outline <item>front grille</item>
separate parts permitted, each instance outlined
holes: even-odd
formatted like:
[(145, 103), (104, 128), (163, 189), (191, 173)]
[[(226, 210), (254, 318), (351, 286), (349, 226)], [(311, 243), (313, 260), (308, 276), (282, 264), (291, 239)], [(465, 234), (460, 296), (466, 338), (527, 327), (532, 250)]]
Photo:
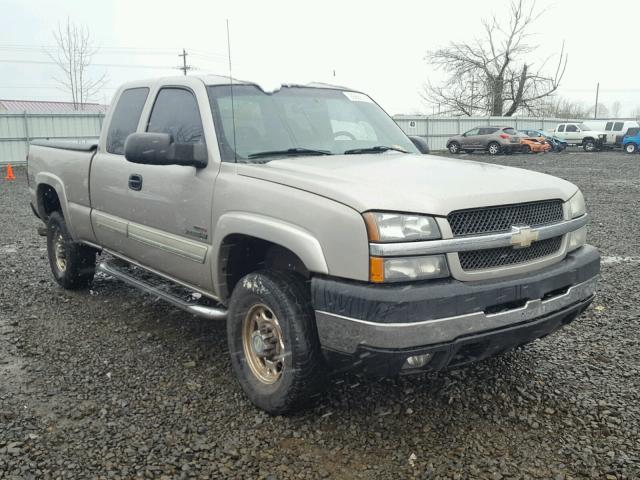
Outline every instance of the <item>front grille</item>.
[(538, 226), (558, 222), (563, 219), (563, 205), (561, 199), (501, 206), (489, 207), (455, 211), (448, 215), (448, 220), (454, 236), (461, 236), (483, 234), (498, 232), (510, 231), (512, 226)]
[(458, 254), (462, 269), (466, 271), (473, 270), (479, 270), (523, 263), (551, 255), (559, 251), (562, 243), (562, 236), (552, 238), (532, 243), (530, 247), (517, 249), (512, 247), (503, 247), (490, 249), (462, 252)]

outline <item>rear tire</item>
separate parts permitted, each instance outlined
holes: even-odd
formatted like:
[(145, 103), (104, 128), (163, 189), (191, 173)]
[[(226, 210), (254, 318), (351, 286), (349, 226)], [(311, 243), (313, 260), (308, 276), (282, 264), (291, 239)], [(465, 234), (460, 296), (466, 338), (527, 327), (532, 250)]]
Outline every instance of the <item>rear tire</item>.
[(500, 153), (501, 149), (500, 145), (496, 142), (492, 142), (488, 144), (487, 148), (487, 152), (491, 155), (496, 155)]
[(452, 154), (456, 154), (460, 153), (460, 145), (459, 143), (454, 141), (454, 142), (449, 143), (448, 147), (447, 147), (450, 153)]
[(626, 147), (624, 148), (626, 153), (631, 154), (637, 153), (638, 149), (637, 145), (633, 143), (630, 143), (624, 146)]
[(227, 321), (228, 344), (233, 370), (244, 392), (254, 405), (273, 415), (285, 414), (297, 410), (315, 400), (324, 383), (324, 367), (309, 290), (303, 277), (292, 272), (278, 271), (263, 271), (248, 274), (239, 281), (232, 293)]
[(64, 288), (72, 290), (86, 288), (92, 283), (95, 273), (96, 250), (76, 242), (72, 238), (68, 230), (62, 212), (57, 211), (50, 214), (47, 224), (47, 248), (50, 266), (56, 282)]

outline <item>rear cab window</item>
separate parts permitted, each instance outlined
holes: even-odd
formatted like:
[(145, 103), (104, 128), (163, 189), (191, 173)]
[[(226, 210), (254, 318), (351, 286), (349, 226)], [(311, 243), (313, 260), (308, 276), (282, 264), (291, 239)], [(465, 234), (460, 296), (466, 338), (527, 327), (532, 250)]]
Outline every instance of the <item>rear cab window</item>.
[(611, 131), (613, 127), (613, 122), (607, 122), (605, 127), (605, 131)]
[(613, 130), (616, 131), (622, 131), (624, 126), (624, 122), (615, 122), (613, 126)]
[(109, 124), (109, 129), (107, 134), (106, 149), (108, 153), (120, 155), (124, 155), (124, 145), (127, 137), (136, 131), (144, 105), (145, 105), (149, 91), (146, 87), (128, 89), (123, 91), (119, 98)]

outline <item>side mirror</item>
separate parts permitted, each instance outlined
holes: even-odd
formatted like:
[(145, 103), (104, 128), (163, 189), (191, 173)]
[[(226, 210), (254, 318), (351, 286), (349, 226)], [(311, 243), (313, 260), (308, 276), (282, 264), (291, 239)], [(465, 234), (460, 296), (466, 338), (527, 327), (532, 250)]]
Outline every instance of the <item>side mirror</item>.
[(431, 152), (430, 151), (427, 140), (423, 137), (417, 136), (409, 136), (409, 138), (419, 151), (423, 154), (428, 154)]
[(207, 164), (207, 152), (204, 144), (183, 144), (175, 143), (171, 135), (164, 133), (154, 133), (146, 132), (144, 133), (134, 133), (129, 135), (125, 141), (124, 152), (125, 157), (129, 162), (141, 164), (162, 165), (174, 165), (193, 166), (197, 168), (204, 168)]

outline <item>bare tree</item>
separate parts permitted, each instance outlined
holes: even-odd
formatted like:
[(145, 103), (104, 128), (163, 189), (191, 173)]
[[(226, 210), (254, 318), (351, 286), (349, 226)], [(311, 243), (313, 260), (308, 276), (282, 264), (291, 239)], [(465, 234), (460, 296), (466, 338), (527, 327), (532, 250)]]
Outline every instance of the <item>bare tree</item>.
[(540, 101), (534, 108), (538, 115), (555, 118), (572, 119), (583, 119), (588, 117), (588, 110), (582, 102), (577, 102), (561, 97), (549, 97)]
[[(600, 118), (606, 118), (610, 116), (610, 112), (608, 108), (607, 108), (605, 104), (599, 102), (597, 105), (597, 117)], [(590, 117), (594, 116), (595, 110), (595, 106), (591, 106), (586, 112), (588, 117)]]
[(531, 36), (530, 29), (539, 16), (535, 8), (535, 1), (525, 0), (512, 0), (509, 20), (503, 21), (494, 16), (489, 20), (483, 20), (484, 31), (482, 37), (471, 42), (451, 43), (445, 47), (429, 52), (426, 58), (432, 65), (448, 74), (448, 79), (441, 85), (425, 84), (422, 96), (427, 102), (442, 106), (451, 113), (460, 115), (487, 114), (494, 116), (511, 116), (520, 111), (535, 114), (541, 100), (556, 92), (565, 73), (568, 57), (564, 50), (564, 43), (560, 49), (557, 62), (550, 73), (545, 72), (551, 57), (537, 65), (533, 62), (530, 54), (539, 48), (528, 43)]
[(108, 80), (106, 72), (97, 77), (90, 75), (89, 70), (94, 56), (98, 50), (91, 40), (88, 28), (84, 26), (78, 26), (68, 19), (65, 24), (59, 24), (57, 31), (52, 31), (57, 46), (56, 50), (46, 52), (60, 68), (63, 74), (53, 77), (60, 84), (61, 88), (70, 94), (74, 109), (81, 110), (86, 103), (95, 97)]
[(614, 101), (611, 106), (610, 113), (610, 115), (616, 118), (620, 116), (621, 110), (621, 102), (619, 101)]
[(633, 118), (640, 119), (640, 106), (638, 106), (632, 111), (631, 115)]

